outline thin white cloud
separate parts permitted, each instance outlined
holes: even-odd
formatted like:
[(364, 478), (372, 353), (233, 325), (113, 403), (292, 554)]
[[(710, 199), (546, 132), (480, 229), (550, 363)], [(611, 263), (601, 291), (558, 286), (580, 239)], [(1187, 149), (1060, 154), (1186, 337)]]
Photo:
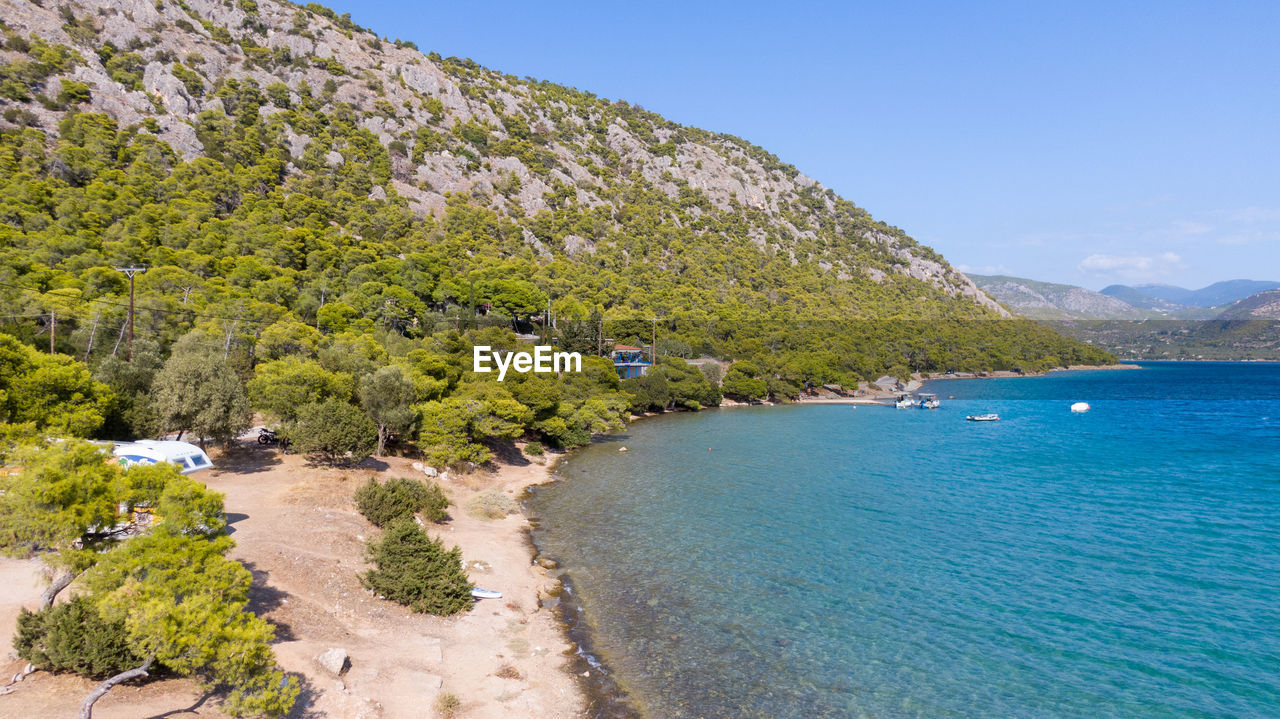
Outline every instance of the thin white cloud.
[(1160, 279), (1184, 267), (1181, 257), (1177, 253), (1165, 252), (1152, 255), (1118, 255), (1099, 253), (1088, 256), (1078, 264), (1078, 269), (1091, 274), (1130, 280), (1149, 280)]

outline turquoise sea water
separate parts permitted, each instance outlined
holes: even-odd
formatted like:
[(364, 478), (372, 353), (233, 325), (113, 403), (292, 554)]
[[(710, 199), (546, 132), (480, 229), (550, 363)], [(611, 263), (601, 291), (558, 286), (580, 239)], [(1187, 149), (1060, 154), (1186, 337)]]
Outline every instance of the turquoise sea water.
[[(1061, 373), (1041, 378), (933, 382), (944, 406), (934, 411), (832, 405), (726, 409), (640, 421), (623, 435), (574, 455), (560, 468), (561, 481), (539, 489), (530, 501), (539, 549), (563, 563), (591, 636), (590, 648), (645, 717), (1280, 717), (1280, 364), (1154, 364), (1135, 371)], [(999, 412), (999, 423), (966, 423), (965, 414)], [(1071, 414), (1067, 406), (1078, 399), (1093, 404), (1088, 414)]]

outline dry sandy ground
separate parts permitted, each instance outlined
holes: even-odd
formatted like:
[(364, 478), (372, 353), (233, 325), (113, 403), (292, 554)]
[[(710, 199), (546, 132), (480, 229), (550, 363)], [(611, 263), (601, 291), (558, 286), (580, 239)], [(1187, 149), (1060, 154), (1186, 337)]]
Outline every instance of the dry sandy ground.
[[(218, 469), (195, 476), (224, 494), (235, 547), (232, 554), (254, 572), (253, 608), (278, 626), (275, 650), (282, 668), (302, 676), (305, 689), (291, 717), (412, 718), (435, 717), (437, 697), (444, 691), (462, 700), (456, 717), (556, 719), (582, 716), (584, 701), (576, 679), (567, 672), (571, 647), (551, 611), (540, 607), (539, 594), (556, 586), (532, 561), (523, 514), (491, 522), (472, 518), (462, 508), (478, 490), (497, 487), (517, 497), (526, 486), (547, 480), (548, 468), (518, 459), (498, 470), (441, 483), (453, 503), (450, 522), (431, 527), (447, 546), (460, 545), (469, 574), (478, 586), (503, 592), (504, 599), (479, 601), (470, 612), (447, 619), (420, 615), (370, 594), (359, 582), (365, 542), (379, 532), (353, 509), (352, 492), (369, 477), (419, 476), (404, 459), (373, 460), (374, 469), (335, 470), (310, 466), (300, 457), (249, 446), (215, 458)], [(167, 680), (116, 688), (95, 706), (96, 719), (152, 717), (222, 717), (216, 702), (189, 680)], [(14, 692), (0, 697), (0, 717), (61, 718), (71, 716), (93, 684), (86, 680), (37, 672), (14, 686)], [(38, 562), (4, 559), (0, 561), (0, 644), (6, 660), (0, 667), (0, 686), (22, 668), (9, 651), (18, 606), (35, 606), (42, 585)], [(339, 679), (320, 668), (313, 658), (333, 646), (345, 649), (351, 657), (351, 668)]]

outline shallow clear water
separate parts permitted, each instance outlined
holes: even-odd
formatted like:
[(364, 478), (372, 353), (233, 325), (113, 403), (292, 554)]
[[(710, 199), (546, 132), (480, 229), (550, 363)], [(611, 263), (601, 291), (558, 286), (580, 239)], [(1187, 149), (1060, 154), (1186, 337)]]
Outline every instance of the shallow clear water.
[[(567, 568), (592, 633), (592, 648), (648, 717), (1267, 717), (1280, 716), (1280, 364), (1158, 364), (1139, 371), (1063, 373), (1031, 379), (934, 382), (944, 406), (933, 411), (835, 405), (719, 410), (639, 421), (622, 436), (577, 453), (559, 470), (563, 481), (538, 489), (530, 507), (542, 520), (535, 541)], [(998, 411), (1001, 423), (970, 423), (964, 415)], [(1079, 399), (1094, 405), (1088, 414), (1071, 414), (1066, 407)]]

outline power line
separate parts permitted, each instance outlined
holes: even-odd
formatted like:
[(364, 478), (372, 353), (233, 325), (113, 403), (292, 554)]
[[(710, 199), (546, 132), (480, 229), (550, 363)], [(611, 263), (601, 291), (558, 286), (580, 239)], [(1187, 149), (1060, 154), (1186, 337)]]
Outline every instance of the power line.
[[(127, 317), (116, 323), (101, 322), (96, 331), (107, 334), (118, 333), (111, 355), (116, 355), (120, 346), (124, 341), (128, 327), (128, 321)], [(198, 340), (187, 338), (184, 342), (212, 349), (225, 351), (226, 343), (222, 341), (212, 342)], [(137, 333), (148, 337), (157, 339), (161, 338), (166, 334), (165, 330), (143, 326), (136, 329)], [(85, 323), (92, 323), (101, 316), (79, 315), (61, 313), (60, 317), (64, 323), (69, 319)], [(49, 313), (37, 313), (26, 315), (20, 315), (0, 314), (0, 321), (8, 319), (18, 319), (36, 317), (49, 317)], [(85, 362), (96, 347), (95, 343), (88, 343), (85, 352)], [(88, 328), (91, 340), (95, 330)], [(232, 343), (238, 346), (240, 342), (236, 341)], [(42, 330), (37, 334), (43, 334)]]
[[(273, 324), (276, 320), (262, 320), (240, 317), (203, 313), (185, 309), (171, 309), (141, 306), (137, 310), (171, 314), (177, 314), (208, 319), (218, 319), (258, 324)], [(49, 295), (53, 290), (43, 291), (33, 288), (0, 281), (0, 286), (12, 288), (43, 295)], [(104, 304), (129, 309), (129, 303), (115, 302), (108, 300), (94, 298), (96, 299), (79, 299), (83, 302)], [(48, 313), (40, 313), (32, 316), (44, 316)]]

